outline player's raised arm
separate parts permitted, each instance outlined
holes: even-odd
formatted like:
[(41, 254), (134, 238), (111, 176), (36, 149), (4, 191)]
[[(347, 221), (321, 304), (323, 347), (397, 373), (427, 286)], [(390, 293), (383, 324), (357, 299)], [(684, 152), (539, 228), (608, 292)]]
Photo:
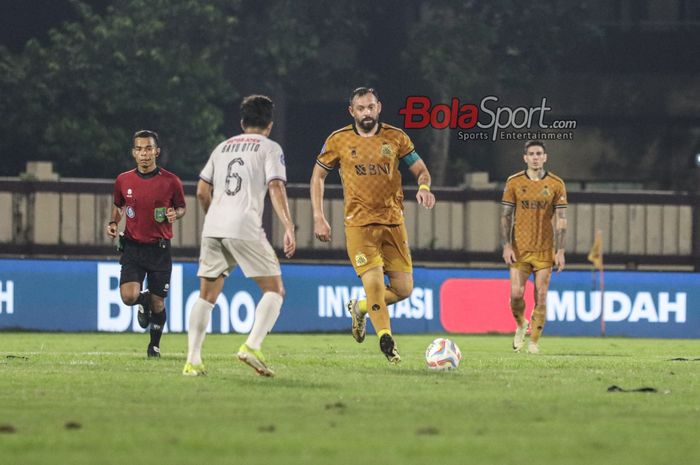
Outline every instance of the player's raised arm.
[(296, 249), (295, 230), (295, 226), (293, 222), (289, 208), (285, 185), (283, 181), (279, 180), (271, 180), (268, 185), (268, 189), (272, 205), (279, 219), (285, 228), (284, 241), (284, 253), (287, 258), (291, 258), (294, 254)]
[(502, 209), (500, 229), (501, 242), (503, 249), (503, 258), (506, 264), (510, 265), (514, 263), (516, 260), (515, 254), (512, 247), (511, 237), (513, 224), (514, 211), (514, 207), (511, 205), (504, 204)]
[(409, 170), (413, 173), (419, 185), (419, 188), (416, 197), (418, 204), (421, 205), (427, 209), (432, 209), (436, 202), (434, 194), (430, 191), (431, 177), (428, 169), (423, 160), (419, 159), (409, 166)]
[(314, 233), (316, 238), (323, 242), (329, 242), (331, 239), (331, 228), (324, 215), (323, 207), (325, 180), (328, 174), (327, 170), (317, 164), (314, 167), (310, 183), (310, 191), (313, 214), (314, 222)]

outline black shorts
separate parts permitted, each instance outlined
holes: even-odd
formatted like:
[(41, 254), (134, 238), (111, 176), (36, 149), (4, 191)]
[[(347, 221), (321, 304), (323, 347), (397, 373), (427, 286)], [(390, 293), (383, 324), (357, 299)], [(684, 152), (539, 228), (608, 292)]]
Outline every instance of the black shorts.
[(172, 267), (172, 261), (169, 241), (164, 241), (161, 245), (155, 244), (142, 244), (129, 240), (124, 240), (124, 248), (120, 260), (121, 267), (120, 285), (131, 282), (143, 283), (145, 276), (148, 280), (147, 286), (151, 293), (166, 298), (169, 290)]

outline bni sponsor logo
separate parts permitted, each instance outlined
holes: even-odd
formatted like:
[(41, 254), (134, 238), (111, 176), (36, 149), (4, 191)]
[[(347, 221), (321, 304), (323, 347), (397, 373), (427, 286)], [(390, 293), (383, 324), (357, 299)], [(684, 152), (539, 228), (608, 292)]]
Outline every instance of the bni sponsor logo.
[[(318, 316), (324, 318), (351, 318), (346, 309), (347, 302), (351, 299), (356, 299), (360, 300), (365, 298), (364, 289), (360, 286), (318, 286)], [(415, 287), (409, 297), (399, 302), (388, 306), (390, 317), (396, 319), (419, 319), (432, 320), (434, 316), (433, 289)]]

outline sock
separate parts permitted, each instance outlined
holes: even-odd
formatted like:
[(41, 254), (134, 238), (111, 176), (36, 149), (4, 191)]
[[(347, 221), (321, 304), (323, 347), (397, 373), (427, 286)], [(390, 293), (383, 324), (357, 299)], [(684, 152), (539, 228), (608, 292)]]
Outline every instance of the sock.
[(150, 291), (147, 290), (140, 293), (134, 305), (142, 305), (145, 311), (147, 312), (150, 305), (150, 298), (151, 294)]
[(188, 336), (188, 354), (187, 361), (195, 365), (202, 364), (201, 353), (201, 349), (214, 305), (199, 297), (193, 306), (189, 317)]
[(391, 333), (390, 318), (384, 295), (385, 291), (385, 285), (383, 281), (383, 276), (380, 275), (382, 279), (376, 280), (363, 280), (364, 287), (367, 297), (366, 305), (368, 309), (368, 314), (376, 332), (379, 337), (385, 333)]
[(152, 312), (150, 320), (151, 323), (150, 328), (150, 344), (156, 347), (160, 347), (160, 340), (163, 332), (163, 328), (167, 319), (166, 310), (164, 307), (162, 312), (158, 313)]
[(282, 296), (274, 292), (265, 292), (256, 307), (255, 314), (255, 321), (246, 341), (246, 345), (250, 348), (255, 350), (259, 350), (267, 333), (271, 331), (279, 315), (283, 301)]
[(524, 319), (525, 303), (524, 299), (520, 298), (511, 298), (510, 305), (514, 319), (516, 320), (518, 326), (522, 326)]
[(360, 312), (360, 313), (365, 314), (367, 313), (367, 303), (366, 299), (364, 299), (358, 301), (358, 308)]
[(531, 342), (537, 343), (540, 337), (544, 327), (546, 319), (546, 305), (539, 305), (534, 308), (531, 318), (531, 322), (530, 324), (531, 330), (531, 334), (530, 338)]

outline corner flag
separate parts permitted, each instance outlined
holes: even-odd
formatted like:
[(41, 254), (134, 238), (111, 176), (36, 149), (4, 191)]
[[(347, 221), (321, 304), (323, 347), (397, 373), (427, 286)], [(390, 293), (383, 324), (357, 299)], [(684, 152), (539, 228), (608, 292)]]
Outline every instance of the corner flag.
[(595, 240), (588, 254), (587, 259), (592, 263), (594, 268), (598, 270), (603, 270), (603, 246), (602, 231), (597, 229), (595, 236)]
[(605, 336), (606, 333), (605, 322), (604, 293), (605, 292), (604, 283), (603, 249), (602, 230), (596, 230), (595, 239), (587, 257), (587, 258), (593, 265), (594, 270), (593, 273), (594, 280), (593, 284), (594, 288), (596, 287), (595, 278), (595, 270), (598, 270), (598, 281), (599, 279), (598, 287), (600, 291), (600, 308), (601, 336)]

